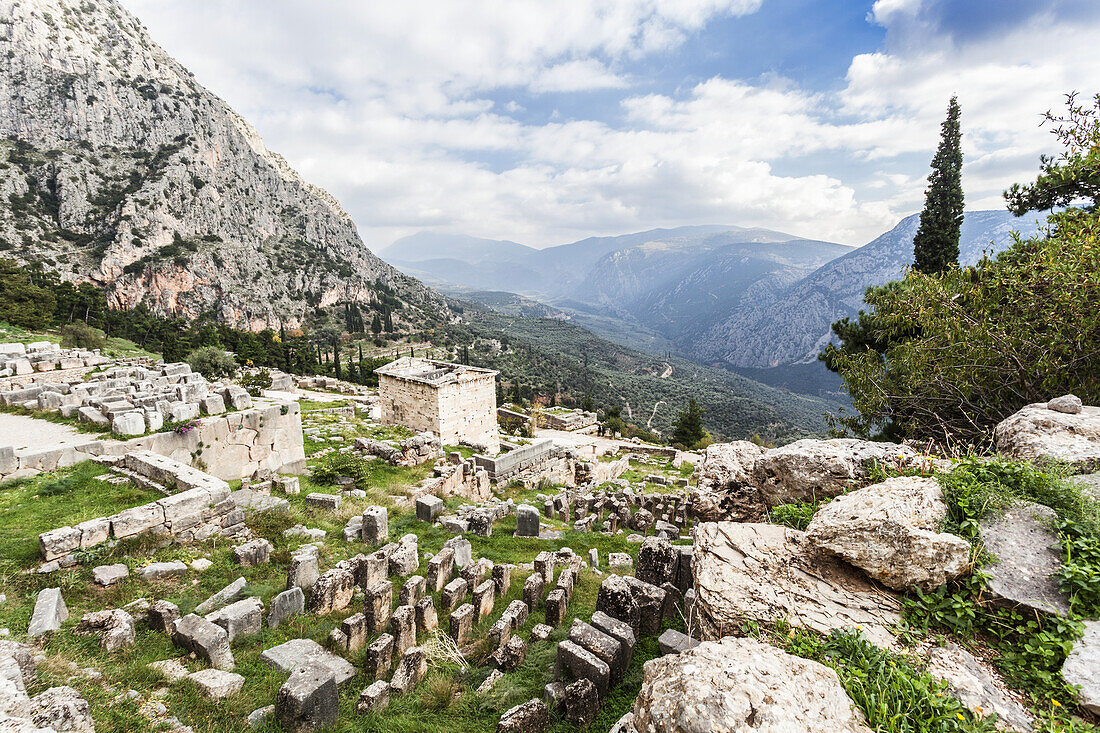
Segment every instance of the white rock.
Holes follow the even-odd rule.
[[[236,693],[240,690],[244,682],[244,677],[236,673],[210,668],[197,671],[188,675],[188,679],[192,680],[203,694],[212,699],[219,700]]]
[[[1062,677],[1067,684],[1079,686],[1078,699],[1081,705],[1095,714],[1100,715],[1100,621],[1085,621],[1083,635],[1074,644],[1062,667]]]
[[[896,477],[838,497],[818,510],[807,528],[807,537],[811,543],[839,556],[890,588],[906,590],[916,586],[927,591],[963,573],[968,565],[970,546],[965,540],[954,535],[936,531],[948,512],[940,485],[935,479],[916,477]]]
[[[1100,407],[1084,406],[1076,413],[1049,408],[1050,402],[1026,406],[997,425],[994,431],[996,450],[1002,454],[1020,460],[1065,462],[1082,471],[1095,470],[1100,464]],[[1058,402],[1066,398],[1053,401],[1063,408],[1068,407]]]
[[[949,643],[945,646],[933,648],[930,652],[927,670],[930,674],[947,682],[950,692],[976,715],[983,718],[995,713],[997,717],[996,725],[1000,729],[1028,733],[1032,731],[1031,715],[1025,707],[1006,693],[980,660],[955,643]]]
[[[775,733],[810,731],[817,733],[869,733],[860,713],[848,697],[833,670],[820,663],[794,656],[752,638],[726,638],[717,642],[706,642],[682,653],[651,660],[644,664],[644,681],[633,709],[633,726],[640,733],[762,732]]]

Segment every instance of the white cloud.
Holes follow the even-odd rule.
[[[257,126],[271,148],[282,153],[308,178],[336,194],[355,218],[369,246],[380,248],[396,237],[428,227],[542,245],[593,235],[680,224],[719,222],[765,226],[804,235],[862,244],[917,208],[948,97],[957,93],[962,105],[968,203],[999,207],[999,193],[1007,184],[1033,176],[1039,154],[1054,143],[1038,126],[1040,112],[1058,105],[1065,90],[1093,91],[1100,69],[1095,39],[1100,23],[1064,22],[1046,13],[1022,25],[968,39],[947,33],[927,15],[939,0],[877,0],[869,18],[888,30],[883,48],[854,57],[837,93],[816,93],[777,76],[749,79],[716,77],[670,93],[650,94],[634,62],[672,53],[715,18],[754,12],[762,0],[616,0],[612,2],[514,0],[489,6],[473,0],[436,0],[413,3],[290,2],[286,0],[123,0],[149,25],[153,36]],[[590,115],[539,109],[547,92],[605,95],[601,113]]]

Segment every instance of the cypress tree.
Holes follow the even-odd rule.
[[[690,398],[687,407],[678,414],[673,433],[673,442],[689,448],[693,446],[705,437],[705,433],[702,423],[704,411],[694,398]]]
[[[956,97],[952,97],[949,104],[947,116],[941,126],[941,141],[932,162],[924,208],[921,213],[919,227],[914,240],[915,269],[926,274],[942,272],[958,262],[960,229],[963,218],[963,193],[961,183],[962,156],[959,117],[960,112]]]

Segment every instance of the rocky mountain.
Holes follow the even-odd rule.
[[[904,218],[896,227],[866,245],[824,264],[806,277],[772,293],[771,297],[759,292],[745,298],[720,322],[712,326],[693,343],[689,353],[696,358],[708,361],[720,361],[736,367],[766,367],[813,362],[830,337],[832,323],[846,316],[855,316],[861,308],[865,289],[902,277],[913,258],[912,244],[919,222],[919,214]],[[977,262],[983,254],[1000,252],[1012,244],[1014,231],[1026,237],[1037,230],[1042,218],[1036,216],[1017,218],[1006,211],[974,211],[965,213],[960,240],[960,262],[967,265]]]
[[[825,263],[850,251],[850,246],[799,238],[766,229],[712,225],[653,230],[614,237],[591,238],[538,251],[515,243],[458,236],[421,234],[399,240],[381,254],[405,271],[456,294],[465,289],[517,292],[562,309],[583,326],[622,343],[660,352],[672,346],[689,354],[694,340],[747,301],[773,297]]]
[[[382,299],[395,309],[395,321],[436,319],[446,306],[432,291],[377,258],[365,248],[350,217],[330,194],[304,181],[279,155],[267,149],[256,130],[153,42],[142,25],[115,0],[0,0],[0,194],[11,205],[0,208],[0,256],[40,262],[75,280],[89,280],[107,287],[114,306],[131,307],[144,304],[159,313],[192,317],[211,312],[226,323],[245,328],[298,324],[315,308],[346,301],[366,303]]]

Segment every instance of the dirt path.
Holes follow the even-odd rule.
[[[31,453],[53,448],[90,442],[96,438],[92,434],[80,432],[69,426],[27,416],[4,413],[0,413],[0,446],[13,446],[17,454]]]

